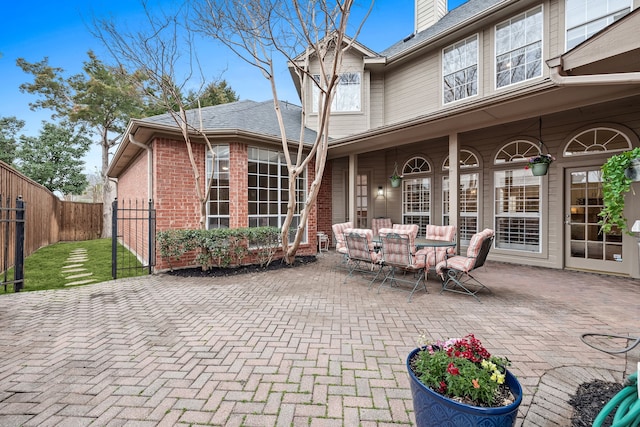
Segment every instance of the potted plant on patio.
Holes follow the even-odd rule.
[[[510,363],[507,358],[492,356],[472,333],[463,338],[426,343],[422,335],[419,346],[409,354],[406,362],[410,379],[416,423],[418,427],[447,425],[466,426],[485,425],[511,427],[516,423],[518,408],[522,400],[522,389],[517,379],[507,368]]]
[[[640,147],[636,147],[631,150],[620,153],[609,158],[601,168],[602,174],[602,180],[603,208],[599,215],[602,219],[598,222],[603,233],[610,233],[614,226],[628,234],[633,234],[628,231],[626,216],[624,216],[625,194],[631,190],[631,184],[634,180],[638,180],[638,175],[635,168],[637,163],[640,158]]]
[[[525,169],[531,169],[534,176],[541,176],[546,175],[548,170],[548,166],[556,159],[549,154],[539,154],[539,155],[529,158],[528,163],[525,167]]]

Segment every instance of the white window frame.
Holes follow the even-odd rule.
[[[211,182],[211,187],[206,207],[206,225],[207,229],[222,228],[229,228],[230,224],[230,177],[229,173],[230,161],[230,148],[228,144],[212,145],[214,152],[207,150],[206,163],[206,171],[207,183]],[[214,175],[211,181],[212,171]]]
[[[408,160],[404,165],[402,169],[402,220],[403,224],[417,224],[419,227],[418,235],[423,236],[426,234],[426,225],[431,223],[432,199],[432,177],[425,175],[431,173],[432,169],[428,161],[422,157],[417,156]]]
[[[544,12],[542,4],[515,16],[496,25],[494,30],[495,40],[495,63],[494,78],[495,88],[499,89],[541,77],[542,75],[544,53],[543,49],[544,43]],[[503,74],[508,77],[508,82],[502,85],[499,77]],[[501,47],[501,40],[506,45]],[[521,71],[522,77],[518,76]],[[519,74],[514,76],[514,72]]]
[[[249,146],[248,151],[248,193],[247,197],[248,207],[248,221],[249,227],[272,226],[281,229],[287,214],[288,192],[288,185],[289,177],[285,158],[283,153],[279,151]],[[289,238],[292,243],[301,218],[301,212],[305,205],[307,190],[307,173],[306,169],[297,177],[295,197],[297,201],[296,210],[290,228]],[[306,230],[302,242],[306,243],[308,239]]]
[[[532,140],[518,139],[503,145],[498,151],[494,160],[494,165],[502,167],[494,171],[493,189],[494,211],[494,226],[495,234],[494,245],[496,249],[523,251],[529,253],[542,253],[542,214],[543,210],[542,201],[543,182],[541,176],[533,176],[530,170],[524,168],[528,158],[537,155],[541,154],[539,145]]]
[[[340,73],[335,88],[331,109],[332,113],[354,113],[362,111],[362,73],[358,72],[347,72]],[[320,90],[315,82],[309,82],[312,86],[312,113],[318,113]],[[320,74],[314,74],[313,77],[316,82],[320,82]]]
[[[633,0],[565,0],[565,51],[569,50],[586,40],[596,33],[627,14],[632,10],[633,4]],[[570,38],[570,32],[581,32],[579,37]],[[593,7],[594,2],[598,6],[607,8],[599,13],[597,11],[598,7]]]
[[[480,164],[477,156],[472,152],[466,149],[460,149],[460,169],[466,171],[459,175],[460,186],[459,195],[459,212],[460,222],[458,225],[458,238],[462,246],[468,246],[472,235],[478,232],[480,220],[479,216],[481,199],[480,196]],[[445,174],[442,178],[442,225],[450,225],[450,205],[449,176]],[[449,156],[447,156],[442,167],[443,172],[449,172]]]
[[[479,54],[479,40],[478,33],[474,35],[447,47],[442,50],[442,74],[443,78],[442,83],[443,87],[442,94],[443,104],[454,102],[479,95],[478,94],[479,74],[479,66],[478,62]],[[450,98],[447,97],[447,93],[451,94]]]

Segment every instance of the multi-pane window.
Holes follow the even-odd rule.
[[[444,103],[448,103],[454,101],[477,95],[478,91],[478,36],[475,35],[448,47],[443,50],[443,95]]]
[[[356,228],[368,228],[368,206],[369,192],[368,175],[364,174],[358,174],[356,180]]]
[[[420,227],[418,234],[424,236],[426,232],[426,227],[431,221],[430,217],[431,211],[431,177],[424,176],[424,174],[432,171],[427,161],[421,157],[414,157],[404,164],[403,171],[403,184],[402,218],[404,224],[416,224]]]
[[[209,151],[207,154],[206,165],[206,175],[211,186],[207,206],[207,228],[229,228],[229,145],[213,145],[213,152]]]
[[[566,49],[569,50],[631,11],[632,0],[566,0],[565,17],[566,15]]]
[[[494,171],[494,198],[495,248],[518,250],[532,252],[541,252],[541,244],[540,240],[542,212],[541,207],[541,194],[542,178],[534,175],[524,167],[529,157],[540,154],[539,146],[534,142],[526,140],[516,140],[502,146],[498,152],[494,161],[495,165],[506,166],[510,169],[498,170]]]
[[[290,228],[290,239],[292,240],[296,230],[300,223],[300,213],[304,206],[306,198],[306,172],[297,178],[295,194],[289,195],[289,180],[288,171],[283,153],[277,151],[253,147],[249,147],[248,154],[248,218],[250,227],[269,226],[281,228],[287,215],[287,208],[289,197],[295,197],[297,202],[294,216]],[[302,241],[306,242],[306,235]]]
[[[541,177],[532,175],[530,171],[521,167],[516,169],[494,172],[495,208],[495,244],[496,248],[536,252],[541,252],[540,238],[541,230]]]
[[[498,88],[537,77],[542,76],[542,45],[543,23],[542,6],[539,6],[497,25],[495,34],[496,40],[496,87]]]
[[[358,71],[351,73],[343,73],[339,75],[338,81],[335,87],[335,91],[331,108],[333,112],[356,112],[361,110],[361,75]],[[312,84],[312,112],[317,113],[320,91],[316,84]],[[320,75],[314,75],[315,82],[320,82]]]
[[[479,198],[478,189],[479,173],[474,172],[472,173],[462,173],[459,177],[459,209],[458,232],[460,243],[465,246],[469,244],[472,235],[478,232]],[[450,225],[450,200],[449,177],[443,175],[443,192],[442,199],[443,225]],[[461,149],[459,154],[460,156],[459,167],[463,170],[467,170],[471,168],[479,168],[480,164],[476,155],[469,150]],[[442,170],[446,172],[449,170],[449,156],[444,161]]]
[[[465,246],[469,244],[471,237],[478,232],[478,185],[479,173],[469,173],[459,175],[460,184],[458,236],[461,244]],[[443,176],[443,224],[446,225],[450,224],[450,205],[449,176]]]

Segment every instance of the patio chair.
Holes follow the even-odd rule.
[[[392,226],[393,232],[401,234],[407,234],[411,236],[413,242],[415,242],[419,230],[419,226],[416,224],[393,224]],[[413,246],[412,253],[415,253],[415,246]]]
[[[415,239],[412,234],[404,232],[398,229],[381,229],[380,234],[383,262],[388,269],[384,279],[378,289],[378,293],[387,281],[390,288],[397,287],[399,283],[406,283],[413,286],[408,298],[408,302],[411,302],[412,296],[421,284],[428,294],[425,281],[426,251],[422,250],[415,252]]]
[[[391,218],[376,218],[372,219],[372,229],[374,238],[379,236],[379,230],[383,228],[392,228],[393,224]]]
[[[484,265],[494,239],[494,230],[486,229],[481,232],[474,234],[471,239],[467,251],[466,256],[455,256],[447,258],[436,265],[436,273],[441,276],[443,282],[441,292],[448,291],[472,295],[476,300],[480,301],[476,294],[482,289],[490,290],[470,273],[472,271]]]
[[[353,228],[353,222],[346,222],[344,223],[338,223],[332,225],[332,230],[334,234],[334,237],[336,252],[342,255],[340,262],[338,266],[346,267],[347,257],[348,252],[344,238],[344,234],[345,230]]]
[[[369,284],[369,288],[378,277],[383,270],[382,265],[382,256],[374,250],[373,234],[372,230],[366,229],[359,229],[355,228],[346,231],[344,235],[348,253],[348,259],[347,264],[349,268],[349,274],[345,277],[344,282],[356,272],[367,274],[371,274],[375,273]]]
[[[451,242],[455,242],[456,234],[456,226],[452,225],[444,226],[427,224],[426,229],[425,238],[429,240],[441,240]],[[430,248],[425,248],[427,255],[426,263],[427,263],[426,269],[435,271],[435,268],[437,264],[445,260],[445,258],[453,256],[456,254],[456,247],[432,247]]]

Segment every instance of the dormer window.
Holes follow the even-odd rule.
[[[357,112],[361,111],[361,73],[358,72],[340,73],[336,87],[332,105],[332,112]],[[312,90],[312,113],[318,113],[319,90],[317,86],[313,83]],[[320,75],[313,75],[316,82],[320,82]]]

